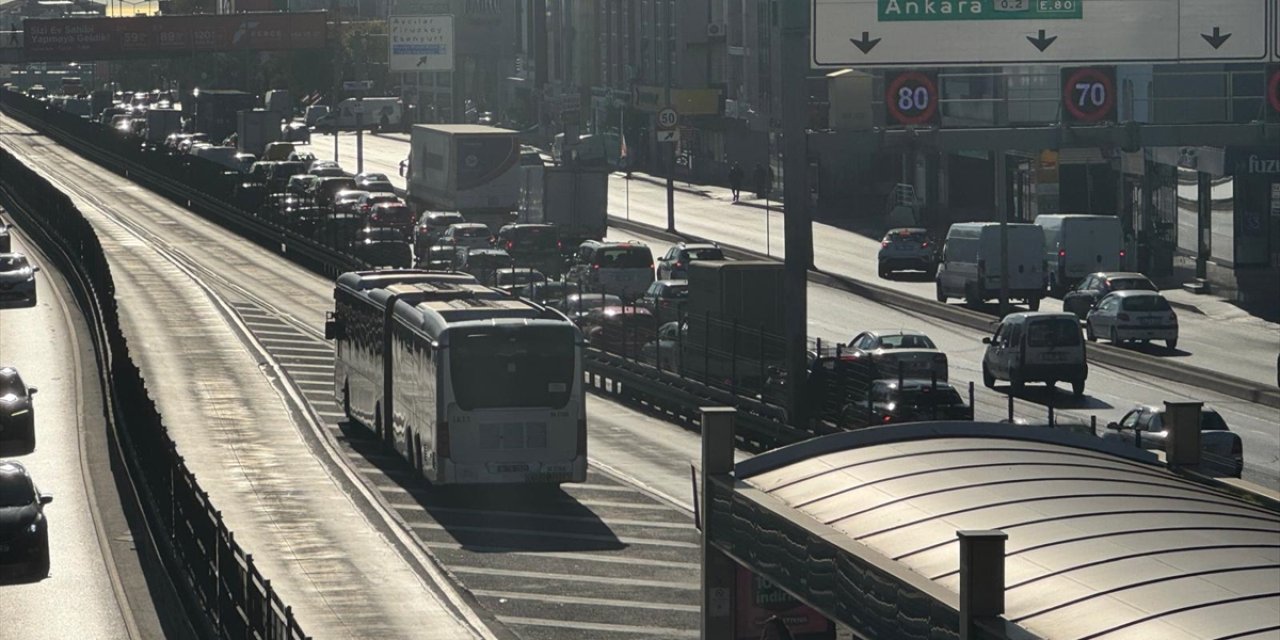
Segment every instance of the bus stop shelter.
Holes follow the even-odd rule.
[[[1166,464],[1151,452],[1064,430],[991,423],[950,422],[884,426],[820,437],[732,463],[732,409],[708,409],[704,410],[700,518],[703,534],[703,638],[760,638],[761,602],[741,589],[743,572],[800,605],[775,613],[799,637],[834,637],[813,622],[825,619],[861,638],[926,639],[965,638],[1129,639],[1280,638],[1280,505],[1267,497]]]

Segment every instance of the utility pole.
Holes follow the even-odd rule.
[[[667,213],[667,232],[676,233],[675,220],[674,175],[676,163],[676,143],[669,141],[667,157],[666,193]],[[673,108],[671,101],[673,63],[674,51],[672,47],[673,40],[671,30],[674,23],[673,16],[668,15],[665,24],[666,45],[663,49],[666,55],[665,102],[665,108]],[[675,0],[669,0],[666,4],[668,13],[675,11]],[[659,3],[655,2],[655,13]],[[655,25],[659,23],[655,15]],[[655,36],[657,31],[655,27]]]
[[[342,84],[343,68],[342,17],[341,0],[332,0],[331,9],[334,19],[334,59],[333,63],[334,83],[330,113],[333,118],[333,129],[334,163],[339,162],[339,144],[338,109],[340,93]]]
[[[808,40],[810,24],[810,2],[794,1],[780,3],[782,122],[784,183],[783,187],[785,254],[784,261],[785,305],[784,314],[789,415],[796,417],[793,424],[806,424],[808,417],[802,391],[807,378],[807,271],[813,264],[813,242],[809,206],[808,163],[806,122],[808,97],[806,80],[809,70]]]

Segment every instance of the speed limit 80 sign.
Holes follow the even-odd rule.
[[[1064,122],[1087,123],[1114,122],[1117,118],[1116,76],[1114,67],[1073,67],[1061,69],[1063,110],[1063,118]]]
[[[937,75],[935,71],[906,70],[908,71],[887,72],[885,78],[885,117],[887,126],[904,126],[935,125],[940,122],[939,97]]]

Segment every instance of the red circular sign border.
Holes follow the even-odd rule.
[[[890,115],[897,124],[909,126],[923,124],[932,120],[937,111],[939,98],[936,83],[926,74],[920,71],[910,70],[898,74],[886,89],[886,107]],[[894,94],[909,80],[913,79],[930,90],[930,105],[916,117],[908,117],[899,110],[893,98]]]
[[[1114,82],[1108,73],[1097,67],[1083,67],[1075,70],[1064,83],[1063,90],[1063,103],[1066,108],[1078,121],[1088,123],[1095,123],[1104,119],[1115,107],[1115,89]],[[1089,113],[1082,111],[1076,106],[1071,98],[1071,89],[1081,77],[1090,76],[1094,79],[1102,82],[1107,92],[1106,103],[1094,113]]]
[[[1267,86],[1267,101],[1274,111],[1280,113],[1280,66],[1275,66],[1270,71]]]

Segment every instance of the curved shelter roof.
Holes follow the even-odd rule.
[[[1274,502],[1210,481],[1169,470],[1150,453],[1059,430],[978,423],[935,423],[884,427],[823,437],[763,454],[735,466],[738,490],[753,489],[774,499],[757,499],[774,514],[785,514],[811,535],[803,556],[816,558],[814,540],[831,541],[845,553],[906,578],[900,587],[951,601],[959,586],[958,530],[1000,530],[1007,533],[1005,619],[1029,633],[1050,639],[1187,639],[1280,637],[1280,512]],[[755,557],[771,579],[821,609],[825,608],[786,580],[807,574],[786,567],[786,556]],[[730,553],[750,562],[753,552],[740,545]],[[875,607],[857,614],[869,620]]]

